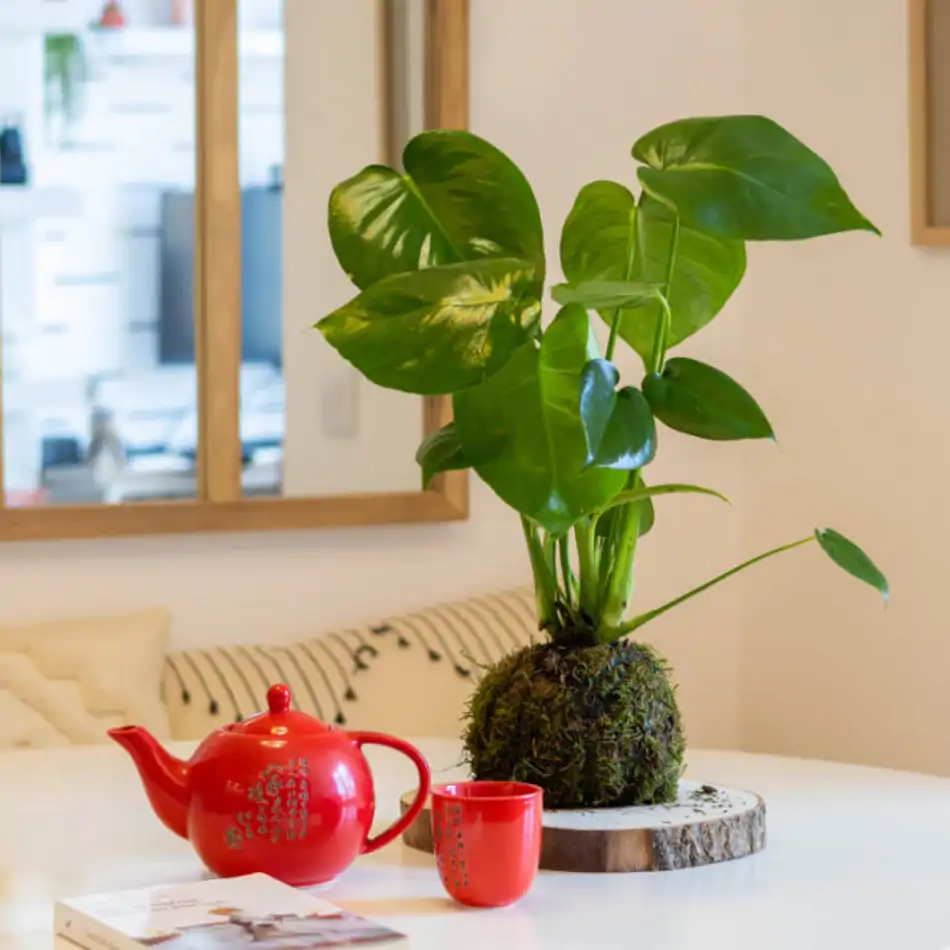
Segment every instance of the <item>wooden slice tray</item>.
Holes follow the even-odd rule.
[[[681,781],[677,802],[669,805],[545,812],[540,868],[550,870],[584,872],[660,871],[694,867],[740,858],[762,850],[766,842],[766,810],[764,800],[754,793]],[[433,853],[429,802],[403,836],[406,845],[420,851]],[[401,810],[403,815],[416,795],[413,791],[401,797]]]

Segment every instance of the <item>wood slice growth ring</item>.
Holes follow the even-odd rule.
[[[701,866],[739,858],[761,851],[766,845],[766,811],[764,799],[754,793],[681,780],[677,801],[668,805],[553,811],[544,811],[541,868],[548,870],[590,872],[662,871]],[[433,850],[429,801],[417,819],[402,835],[407,846],[431,854]],[[416,793],[411,791],[401,797],[401,812],[405,814]]]

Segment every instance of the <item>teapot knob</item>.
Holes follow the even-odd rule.
[[[286,684],[275,684],[270,687],[267,694],[267,701],[270,714],[279,714],[288,712],[291,706],[291,690]]]

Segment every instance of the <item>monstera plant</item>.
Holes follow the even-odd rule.
[[[867,556],[845,536],[827,527],[746,561],[667,603],[627,616],[640,542],[655,524],[654,499],[679,493],[719,494],[691,483],[649,484],[646,474],[662,433],[719,441],[774,438],[768,418],[752,396],[724,371],[688,356],[670,355],[718,315],[745,275],[747,241],[798,241],[848,231],[877,231],[854,206],[830,166],[782,127],[762,116],[688,118],[658,127],[633,145],[639,194],[623,183],[599,180],[582,187],[559,236],[563,281],[549,291],[559,308],[547,326],[542,320],[547,268],[539,207],[525,176],[508,157],[484,140],[462,131],[431,131],[415,137],[404,150],[403,172],[374,164],[337,186],[329,201],[329,230],[335,254],[359,293],[316,325],[328,342],[373,383],[416,394],[452,394],[454,421],[425,439],[416,454],[425,484],[447,470],[472,468],[520,517],[533,573],[542,642],[506,658],[484,675],[472,699],[464,741],[475,777],[532,781],[544,787],[549,807],[574,807],[670,801],[675,795],[684,753],[683,731],[667,664],[652,647],[628,639],[650,620],[763,559],[812,542],[838,566],[888,597],[887,580]],[[622,344],[641,358],[644,371],[624,380],[613,358]]]

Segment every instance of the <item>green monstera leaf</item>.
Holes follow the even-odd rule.
[[[674,358],[667,362],[662,374],[647,376],[643,382],[643,391],[656,417],[671,428],[701,438],[720,441],[762,438],[774,438],[773,430],[764,413],[750,394],[727,374],[702,362],[685,358]]]
[[[422,133],[408,142],[403,155],[404,174],[382,165],[372,165],[334,188],[329,203],[329,234],[340,265],[358,287],[363,290],[389,275],[485,258],[519,258],[533,264],[539,282],[544,282],[542,222],[535,196],[521,171],[505,154],[482,139],[465,131],[441,130]]]
[[[600,280],[629,281],[633,278],[633,251],[636,223],[636,202],[632,193],[624,185],[608,180],[591,182],[581,189],[563,226],[560,244],[560,255],[563,273],[571,283]]]
[[[855,207],[828,163],[774,121],[757,114],[686,119],[666,124],[646,134],[633,146],[633,156],[645,165],[637,170],[642,187],[653,197],[677,212],[684,223],[719,238],[741,240],[799,240],[852,230],[866,230],[878,233],[877,228]]]
[[[558,290],[557,298],[566,303],[572,291],[576,300],[597,308],[603,319],[611,324],[617,303],[623,306],[619,334],[650,366],[657,325],[663,311],[656,295],[646,292],[651,288],[665,291],[673,315],[667,346],[675,346],[701,329],[718,314],[741,281],[747,264],[744,243],[712,237],[681,222],[676,253],[670,268],[675,215],[664,205],[644,195],[638,208],[632,193],[625,186],[609,181],[598,181],[585,186],[580,192],[563,228],[560,251],[562,268],[574,290]],[[599,301],[589,293],[584,300],[585,287],[616,288],[614,299]],[[632,282],[645,290],[641,299],[627,302],[622,299],[623,285]]]
[[[525,261],[500,259],[464,263],[392,275],[379,281],[316,325],[330,344],[370,380],[384,387],[425,395],[450,393],[479,383],[502,368],[523,343],[538,331],[541,309],[535,266]]]
[[[470,458],[491,460],[475,464],[477,473],[505,502],[552,533],[561,533],[583,516],[602,508],[626,483],[627,473],[603,468],[585,468],[587,446],[580,411],[580,381],[582,368],[599,354],[586,311],[577,305],[564,307],[547,330],[540,345],[532,341],[521,348],[503,369],[479,386],[454,394],[455,424],[464,453]],[[500,445],[502,449],[494,458],[490,458]]]

